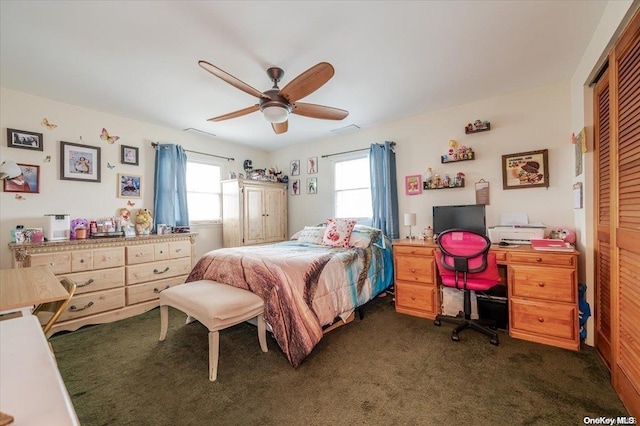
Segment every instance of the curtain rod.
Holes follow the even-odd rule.
[[[207,156],[209,156],[224,159],[228,161],[235,161],[235,159],[231,157],[228,157],[211,154],[201,152],[197,151],[187,150],[185,148],[185,152],[189,152]],[[151,146],[155,148],[160,144],[153,142],[152,143],[151,141]]]
[[[361,148],[363,149],[358,149],[354,150],[341,152],[323,155],[322,154],[321,158],[325,158],[338,155],[356,152],[368,150],[371,148]],[[390,144],[392,147],[396,145],[396,143],[394,142],[390,142]]]

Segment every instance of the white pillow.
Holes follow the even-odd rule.
[[[325,229],[324,227],[315,227],[305,226],[304,229],[298,232],[297,241],[303,243],[309,243],[321,245],[323,240]]]

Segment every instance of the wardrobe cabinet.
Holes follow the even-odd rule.
[[[286,185],[281,183],[234,179],[222,181],[223,204],[222,208],[223,216],[223,247],[231,247],[269,243],[287,240],[287,192]]]

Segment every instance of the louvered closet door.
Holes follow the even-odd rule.
[[[595,263],[596,267],[595,282],[595,345],[610,370],[611,366],[611,283],[610,276],[611,246],[610,242],[611,226],[611,196],[610,134],[609,75],[607,70],[601,77],[595,88],[594,107],[595,114],[594,123],[595,156],[596,162],[595,173],[596,231],[597,237],[595,251]]]
[[[615,167],[611,177],[618,187],[612,192],[617,195],[617,214],[614,218],[615,224],[615,234],[612,239],[614,246],[612,261],[612,274],[613,306],[617,306],[617,318],[613,320],[615,338],[613,352],[615,363],[612,370],[613,383],[621,398],[634,416],[640,415],[640,13],[636,14],[611,53],[609,62],[614,68],[609,70],[616,73],[611,80],[611,93],[614,97],[612,103],[616,111],[613,122],[612,144]]]

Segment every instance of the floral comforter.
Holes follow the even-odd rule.
[[[347,315],[357,307],[372,299],[391,285],[393,278],[393,266],[390,245],[386,239],[387,244],[372,244],[367,248],[336,248],[294,241],[257,246],[217,249],[206,254],[197,262],[186,282],[207,279],[249,290],[261,297],[265,303],[265,318],[271,326],[275,338],[291,364],[296,368],[319,342],[323,334],[322,327],[331,323],[339,316]]]

